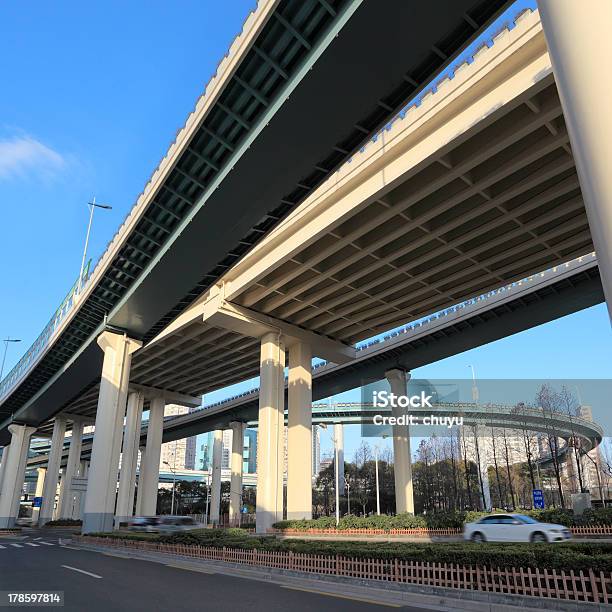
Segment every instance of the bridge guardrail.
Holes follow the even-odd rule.
[[[77,293],[79,285],[79,279],[76,280],[74,284],[41,333],[17,363],[0,383],[0,401],[2,401],[15,384],[20,380],[25,372],[36,359],[41,352],[47,347],[52,337],[54,332],[65,318],[71,313],[74,306],[77,301],[78,296],[82,294],[90,277],[91,258],[87,263],[83,270],[83,274],[81,278],[81,292]]]

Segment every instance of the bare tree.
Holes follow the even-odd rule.
[[[536,402],[542,411],[545,418],[546,434],[545,434],[556,480],[561,507],[565,509],[566,505],[562,486],[560,457],[559,434],[555,424],[558,414],[559,399],[558,395],[549,385],[543,384],[537,393],[536,398]]]

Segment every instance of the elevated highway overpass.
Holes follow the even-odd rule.
[[[56,414],[67,401],[100,376],[103,355],[95,341],[106,326],[121,330],[139,341],[148,342],[277,225],[413,97],[509,4],[508,0],[438,0],[434,3],[379,2],[372,0],[261,0],[248,18],[189,117],[80,292],[70,298],[50,322],[32,348],[0,384],[0,443],[7,443],[7,425],[12,421],[37,425]]]
[[[104,357],[92,343],[101,390],[98,394],[95,437],[85,530],[107,528],[113,521],[116,480],[126,399],[130,395],[123,446],[135,466],[144,390],[152,394],[145,457],[153,467],[162,435],[164,394],[168,392],[196,396],[260,374],[259,418],[260,486],[258,493],[258,529],[265,530],[282,512],[280,421],[283,407],[283,373],[288,350],[289,459],[288,514],[310,513],[306,473],[300,470],[309,447],[312,387],[310,367],[312,355],[343,365],[356,361],[354,343],[568,260],[598,250],[601,283],[609,298],[612,290],[609,205],[610,179],[595,151],[604,152],[612,140],[586,119],[592,115],[583,104],[586,94],[603,94],[589,100],[605,119],[610,91],[597,89],[595,47],[587,40],[584,71],[565,71],[561,59],[572,65],[572,27],[550,0],[540,0],[546,9],[548,47],[538,13],[523,13],[514,27],[502,29],[468,61],[456,66],[332,174],[312,190],[278,224],[205,283],[161,325],[142,335],[112,319],[98,338]],[[83,389],[97,378],[75,359],[60,377],[14,411],[11,450],[15,443],[20,455],[34,428],[84,394]],[[587,18],[572,4],[573,26],[587,36],[611,14],[609,5],[597,3],[602,19]],[[410,510],[411,474],[397,471],[398,510]],[[406,433],[394,428],[394,452],[399,466],[410,449]],[[399,393],[406,393],[406,372],[396,367],[386,373]],[[118,492],[134,489],[129,468]],[[54,437],[59,445],[62,418],[54,420]],[[188,235],[192,217],[176,226]],[[180,245],[169,241],[159,252],[171,252]],[[1,404],[10,411],[16,394]],[[596,39],[600,45],[606,42],[607,31]],[[343,27],[351,25],[356,9]],[[298,97],[297,86],[288,100]]]
[[[461,426],[469,429],[460,439],[470,440],[477,436],[480,444],[485,444],[493,430],[523,431],[548,436],[554,431],[558,446],[558,459],[562,462],[567,461],[569,447],[577,442],[583,451],[589,452],[602,442],[603,429],[591,420],[577,416],[570,417],[567,413],[544,412],[540,409],[497,404],[482,404],[454,402],[448,403],[434,403],[432,407],[409,409],[412,415],[420,419],[433,415],[442,419],[449,417],[454,419],[461,418]],[[347,402],[343,403],[313,403],[312,408],[312,424],[340,425],[370,425],[370,435],[374,434],[375,417],[391,417],[393,413],[390,407],[383,408],[364,403]],[[470,460],[475,462],[482,474],[483,490],[483,507],[490,507],[491,503],[488,470],[490,458],[474,452],[473,448],[467,454]],[[231,478],[231,471],[215,470],[214,463],[211,472],[176,471],[176,478],[187,480],[204,480],[209,484],[211,475],[217,474],[220,480]],[[39,443],[33,456],[28,459],[27,466],[31,480],[36,473],[34,469],[48,464],[50,445],[43,445]],[[90,460],[93,443],[93,434],[88,434],[83,437],[80,461]],[[444,428],[412,427],[412,436],[429,436],[434,431],[443,436],[449,430]],[[257,485],[257,474],[243,474],[243,485]],[[61,462],[62,468],[69,463],[70,444],[65,444]],[[173,474],[160,469],[159,482],[172,482]],[[545,465],[551,463],[551,454],[546,454],[537,458],[538,463]],[[226,422],[215,426],[221,428],[229,428],[233,418],[225,412]],[[377,430],[380,437],[389,435],[389,426]],[[289,425],[289,413],[285,410],[284,419],[285,425]],[[461,429],[455,426],[452,431],[455,436]],[[60,508],[64,493],[64,486],[60,493]],[[258,425],[256,420],[248,423],[250,427]],[[340,442],[335,436],[334,444],[339,446]],[[394,466],[397,471],[400,467],[396,462]],[[343,452],[343,448],[338,448],[338,452]]]
[[[412,107],[355,156],[196,301],[134,355],[131,377],[136,383],[196,395],[203,394],[259,374],[261,336],[267,331],[284,335],[286,348],[299,342],[309,344],[313,354],[338,363],[352,361],[351,346],[361,340],[594,250],[568,134],[538,13],[526,13],[513,29],[499,32],[491,48],[483,48],[469,64],[456,68],[454,77],[443,82],[417,106]]]
[[[417,417],[433,414],[442,418],[455,416],[462,417],[464,426],[471,427],[483,426],[489,428],[524,429],[537,433],[549,433],[552,429],[557,433],[559,438],[566,441],[574,437],[578,438],[583,449],[588,452],[600,444],[603,437],[603,430],[598,424],[580,417],[573,417],[569,420],[567,413],[543,413],[541,409],[526,408],[519,410],[514,406],[498,404],[481,404],[455,402],[451,403],[434,403],[432,408],[412,408],[409,412]],[[359,402],[334,402],[330,403],[312,403],[312,424],[372,425],[374,416],[379,415],[386,417],[393,415],[390,407],[382,408]],[[36,450],[38,454],[29,458],[27,462],[28,470],[48,464],[48,444],[39,445]],[[90,460],[94,434],[85,434],[83,438],[81,460]],[[214,429],[228,429],[234,418],[226,413],[223,421],[217,421]],[[70,445],[66,443],[62,456],[62,468],[67,462]],[[248,427],[257,427],[257,419],[246,421]],[[288,411],[285,410],[285,424],[288,424]],[[419,429],[414,429],[413,436],[419,436]],[[165,425],[170,425],[173,419],[169,419]]]
[[[343,364],[318,361],[312,369],[312,398],[317,401],[384,378],[385,372],[396,367],[410,370],[435,362],[446,357],[519,332],[602,302],[604,298],[595,254],[591,253],[562,265],[504,286],[473,299],[436,313],[418,322],[404,326],[384,336],[358,344],[355,359]],[[259,401],[259,389],[255,388],[237,396],[184,415],[164,419],[163,443],[218,429],[225,429],[232,420],[250,422],[256,420]],[[65,413],[86,418],[94,422],[98,402],[99,384],[95,384],[64,407]],[[199,406],[198,399],[171,393],[166,401]],[[41,425],[37,430],[40,435],[51,435],[54,426],[51,422]],[[146,427],[141,435],[143,444],[146,438]]]

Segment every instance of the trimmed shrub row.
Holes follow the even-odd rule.
[[[195,530],[172,535],[154,536],[143,534],[91,534],[96,536],[134,540],[143,540],[171,544],[235,548],[248,550],[279,551],[333,556],[338,555],[355,558],[398,559],[413,561],[507,568],[543,568],[561,570],[579,570],[612,571],[612,545],[604,543],[567,543],[550,545],[546,544],[497,544],[493,543],[475,544],[466,542],[456,543],[396,543],[351,541],[281,540],[271,537],[253,536],[240,529]]]
[[[76,519],[59,519],[57,520],[52,520],[45,523],[45,526],[82,526],[82,520]]]
[[[432,529],[449,528],[461,529],[465,523],[472,522],[490,513],[470,511],[465,512],[456,512],[438,513],[427,515],[415,515],[406,514],[359,517],[348,515],[341,518],[338,525],[338,530],[359,529],[403,529],[426,528]],[[568,527],[590,525],[612,525],[612,508],[600,508],[587,510],[582,516],[574,516],[572,510],[553,509],[521,512],[543,522],[561,524]],[[304,531],[311,529],[336,529],[335,517],[322,517],[317,519],[280,521],[273,526],[277,529],[282,530],[290,529]]]

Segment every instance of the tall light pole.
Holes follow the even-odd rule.
[[[351,516],[350,515],[351,513],[350,510],[350,484],[349,480],[345,476],[345,484],[347,492],[347,515]]]
[[[334,469],[335,491],[335,504],[336,524],[338,527],[340,517],[339,494],[339,469],[338,462],[339,458],[338,447],[336,440],[330,430],[330,437],[333,443],[334,447]],[[326,423],[320,423],[320,427],[325,430],[328,430]]]
[[[1,383],[2,379],[4,368],[7,352],[9,342],[10,343],[17,343],[22,341],[19,339],[11,339],[10,337],[3,340],[5,347],[3,355],[2,363],[0,367],[0,381]]]
[[[479,396],[478,388],[476,384],[475,370],[473,364],[472,366],[471,364],[467,366],[471,369],[472,375],[472,379],[473,383],[472,388],[472,400],[476,403],[478,402]]]
[[[376,493],[376,497],[377,515],[381,516],[380,515],[380,499],[379,478],[379,469],[378,465],[379,455],[379,449],[378,444],[375,448],[375,471]]]
[[[206,487],[206,497],[205,518],[206,516],[205,523],[205,524],[208,528],[209,516],[209,512],[210,490],[210,468],[209,466],[209,471],[207,472]]]
[[[112,206],[103,204],[96,203],[95,195],[91,202],[87,203],[90,208],[90,213],[85,243],[82,260],[78,282],[77,287],[77,295],[80,294],[82,287],[82,280],[85,264],[87,253],[90,234],[92,225],[94,210],[96,208],[106,209],[108,210],[112,209]]]
[[[174,515],[175,494],[176,478],[176,473],[175,468],[174,468],[166,461],[162,462],[168,466],[171,471],[173,475],[173,486],[172,490],[171,507],[171,515]]]

